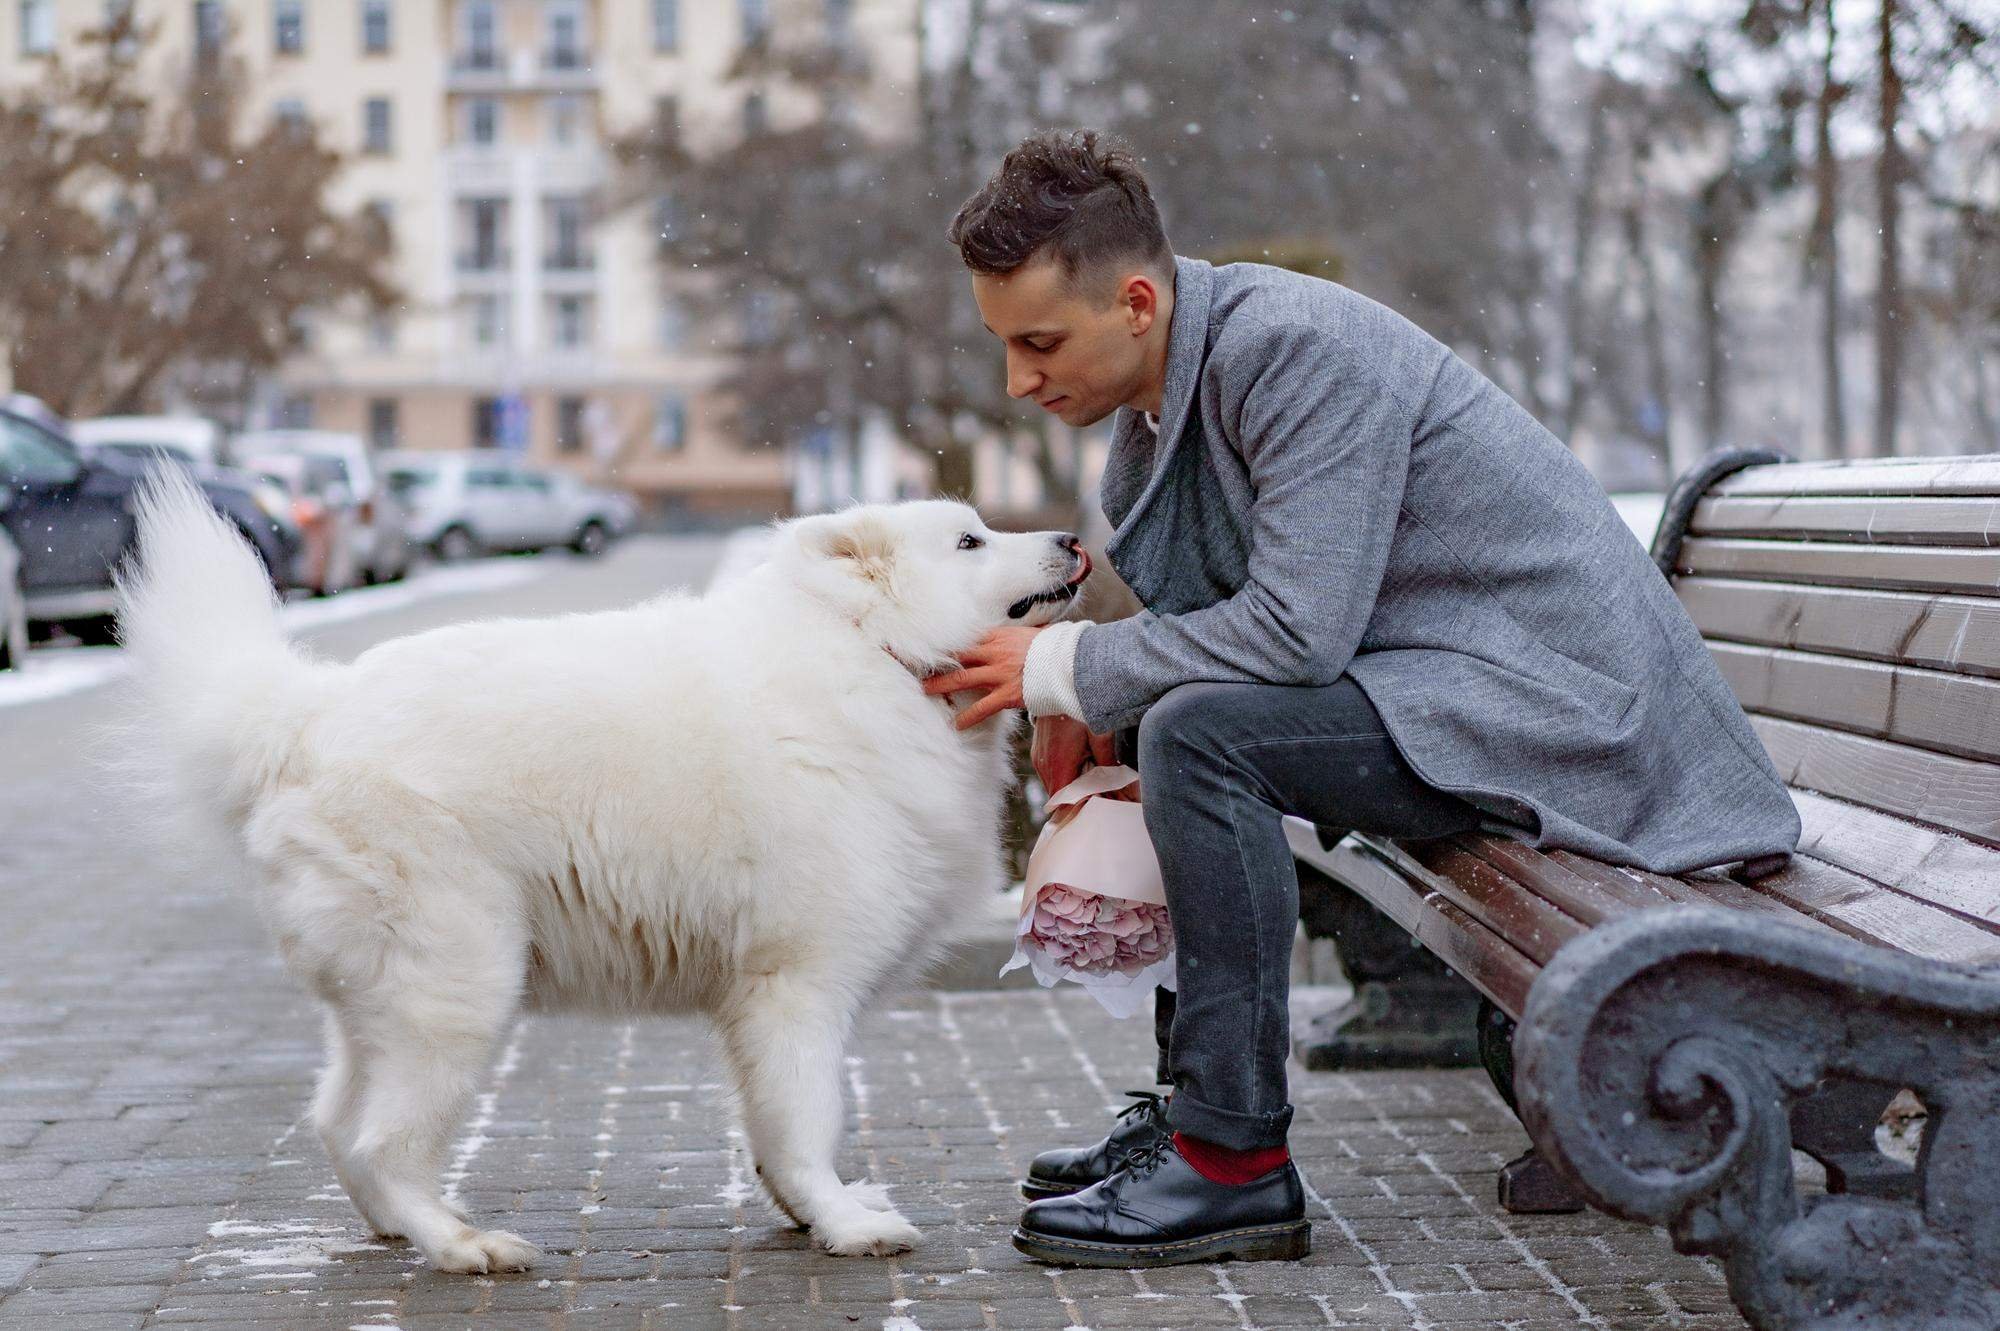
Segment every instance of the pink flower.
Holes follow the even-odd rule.
[[[1028,939],[1059,967],[1088,974],[1135,974],[1171,954],[1174,941],[1171,922],[1163,906],[1088,893],[1066,884],[1050,883],[1038,892],[1029,923]]]

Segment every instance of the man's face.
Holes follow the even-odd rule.
[[[973,274],[974,294],[986,326],[1005,344],[1007,391],[1011,397],[1029,399],[1075,428],[1091,426],[1134,398],[1146,378],[1146,340],[1143,336],[1157,312],[1157,287],[1146,277],[1101,278],[1073,291],[1057,260],[1036,258],[1007,275]],[[1133,287],[1143,287],[1135,303]]]

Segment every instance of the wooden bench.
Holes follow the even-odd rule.
[[[1667,877],[1477,834],[1418,844],[1353,837],[1301,857],[1379,911],[1484,996],[1484,1020],[1450,1038],[1479,1050],[1535,1147],[1501,1173],[1502,1203],[1515,1210],[1573,1210],[1576,1197],[1623,1217],[1667,1226],[1678,1249],[1719,1256],[1736,1303],[1757,1328],[2000,1328],[2000,457],[1834,464],[1775,464],[1775,455],[1741,451],[1715,456],[1677,487],[1652,548],[1793,792],[1805,827],[1799,853],[1784,862]],[[1922,1149],[1913,1168],[1876,1147],[1882,1112],[1904,1090],[1923,1106]],[[1384,950],[1353,917],[1360,904],[1338,890],[1305,893],[1307,915]],[[1826,1193],[1802,1197],[1793,1173],[1794,1146],[1826,1166]],[[1394,990],[1393,963],[1377,960],[1377,989]],[[1435,999],[1435,975],[1415,1005]]]

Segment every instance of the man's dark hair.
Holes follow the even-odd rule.
[[[996,172],[960,209],[946,233],[972,272],[989,275],[1010,274],[1044,251],[1060,264],[1072,289],[1082,287],[1112,267],[1138,263],[1172,274],[1172,256],[1157,209],[1133,151],[1123,143],[1090,129],[1042,131],[1030,136],[1009,152]]]

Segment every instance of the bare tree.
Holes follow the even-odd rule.
[[[187,98],[163,115],[139,85],[134,49],[150,38],[127,18],[88,38],[82,60],[55,62],[42,85],[0,102],[0,247],[0,338],[11,347],[14,382],[66,415],[142,410],[173,375],[197,369],[222,374],[270,369],[294,349],[302,316],[361,303],[384,309],[399,297],[387,276],[390,240],[381,219],[337,215],[325,200],[341,161],[305,127],[280,123],[246,135],[241,114],[242,71],[226,62],[194,69]]]

